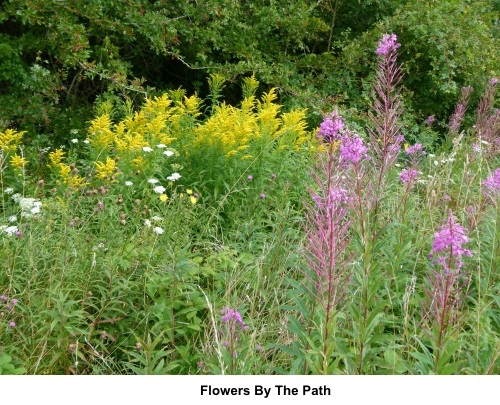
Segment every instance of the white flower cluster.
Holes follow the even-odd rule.
[[[5,233],[10,237],[12,237],[17,231],[18,233],[18,227],[14,225],[12,226],[3,225],[1,226],[0,227],[0,233]]]
[[[29,198],[21,197],[20,194],[14,194],[12,197],[16,203],[18,203],[21,210],[21,216],[26,218],[30,218],[34,215],[40,214],[42,205],[42,202],[34,198]]]
[[[173,173],[173,174],[167,177],[167,179],[171,181],[175,181],[181,178],[181,175],[178,173]]]

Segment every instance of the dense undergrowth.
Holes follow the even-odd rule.
[[[178,89],[147,100],[137,111],[129,104],[100,103],[87,132],[72,131],[70,147],[41,146],[36,142],[22,143],[29,134],[8,129],[0,133],[0,373],[57,374],[492,374],[500,372],[500,240],[499,114],[493,107],[497,80],[491,79],[480,101],[474,127],[461,128],[468,101],[466,88],[442,142],[432,138],[432,116],[421,130],[427,142],[408,145],[402,120],[401,77],[395,36],[384,36],[377,51],[377,67],[369,127],[351,126],[337,110],[326,116],[319,129],[307,129],[305,110],[281,111],[274,89],[258,96],[258,83],[253,77],[243,80],[242,104],[233,107],[220,99],[224,78],[212,74],[207,101]]]

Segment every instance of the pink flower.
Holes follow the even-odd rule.
[[[240,325],[241,329],[246,330],[249,326],[245,325],[239,312],[234,309],[227,307],[226,306],[222,312],[223,314],[221,321],[224,323],[235,323],[239,325]]]
[[[413,182],[418,176],[421,172],[414,169],[403,169],[400,175],[400,179],[403,183],[407,184]]]
[[[355,164],[359,162],[363,159],[368,159],[367,148],[364,144],[362,138],[355,136],[353,137],[346,137],[342,138],[342,142],[340,146],[340,158],[342,162],[353,163]]]
[[[482,183],[483,187],[483,193],[487,196],[491,198],[491,199],[500,198],[500,168],[495,169],[495,170],[493,175],[486,178],[486,180]]]
[[[390,34],[384,34],[381,40],[378,45],[376,52],[377,55],[381,55],[386,56],[400,47],[400,45],[397,41],[397,36],[394,34],[388,35]]]
[[[406,154],[411,155],[415,155],[419,152],[422,151],[422,154],[426,154],[425,153],[423,150],[423,145],[421,144],[414,144],[416,145],[409,146],[406,150]]]
[[[334,112],[325,117],[324,121],[320,125],[320,127],[318,131],[318,135],[323,137],[326,142],[331,142],[338,139],[338,135],[344,128],[344,123],[341,116],[335,110]]]
[[[471,251],[462,247],[470,241],[466,233],[466,229],[458,223],[458,221],[450,209],[446,225],[440,226],[440,230],[435,235],[432,251],[439,254],[438,257],[438,262],[444,267],[446,271],[449,271],[452,266],[452,262],[454,259],[456,268],[458,269],[462,267],[461,257],[464,255],[470,257],[472,256]]]

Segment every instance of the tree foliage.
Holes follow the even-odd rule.
[[[266,89],[277,86],[279,97],[291,107],[308,107],[311,113],[323,112],[336,103],[355,110],[365,104],[372,79],[370,74],[374,61],[374,45],[382,33],[395,31],[403,45],[401,55],[404,62],[409,105],[422,115],[433,114],[444,117],[448,113],[462,86],[484,83],[486,78],[498,74],[498,3],[493,1],[445,0],[441,1],[397,0],[318,0],[207,0],[158,0],[97,0],[90,2],[79,0],[0,0],[0,100],[2,107],[0,126],[14,125],[44,133],[56,132],[61,137],[71,127],[82,125],[89,116],[89,108],[96,99],[113,95],[135,99],[139,102],[157,89],[172,89],[181,86],[204,97],[208,91],[206,80],[210,74],[219,73],[228,79],[225,97],[231,101],[241,101],[236,77],[255,75]]]

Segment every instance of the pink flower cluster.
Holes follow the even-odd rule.
[[[451,269],[453,260],[455,263],[456,269],[460,269],[462,265],[461,257],[464,255],[469,257],[472,256],[471,251],[462,247],[470,241],[466,233],[466,229],[458,223],[457,219],[450,210],[446,224],[441,227],[439,231],[435,235],[432,251],[439,254],[438,259],[439,263],[448,271]]]
[[[362,159],[368,159],[367,148],[364,144],[362,138],[357,136],[351,137],[342,137],[342,142],[340,146],[340,159],[342,163],[350,163],[355,164],[359,163]]]
[[[322,137],[327,142],[331,142],[338,139],[340,133],[344,128],[344,123],[341,116],[335,111],[328,115],[320,125],[317,135]]]
[[[409,155],[417,155],[420,151],[422,155],[423,155],[427,154],[423,150],[423,145],[421,144],[414,144],[416,145],[409,146],[406,150],[406,154]]]
[[[493,199],[500,199],[500,168],[497,168],[491,176],[487,177],[485,181],[482,183],[483,187],[483,193],[487,196]]]
[[[234,309],[227,307],[225,307],[222,312],[223,316],[222,315],[221,321],[224,323],[235,324],[239,325],[242,330],[246,330],[248,327],[243,321],[241,316],[239,312]]]
[[[394,34],[388,35],[390,34],[384,34],[381,40],[378,45],[376,52],[377,55],[381,55],[386,56],[401,46],[399,45],[402,45],[397,42],[397,36]]]
[[[416,180],[416,179],[421,172],[414,169],[403,169],[400,175],[400,179],[403,183],[407,184],[412,182]]]

